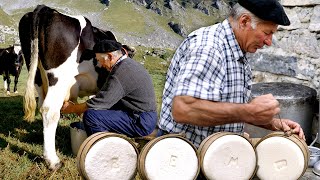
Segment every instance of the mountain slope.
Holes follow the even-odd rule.
[[[139,45],[148,47],[169,48],[173,49],[177,47],[186,35],[197,28],[213,24],[221,19],[225,16],[228,5],[222,0],[213,0],[211,1],[205,0],[192,1],[174,0],[115,0],[109,1],[109,5],[102,4],[99,0],[68,0],[28,0],[27,3],[21,3],[21,0],[1,0],[0,5],[0,14],[1,16],[0,25],[6,24],[17,30],[18,23],[23,14],[34,9],[39,4],[44,4],[66,14],[77,15],[82,15],[86,17],[91,21],[93,25],[105,30],[110,30],[115,34],[119,41],[130,45],[137,46]],[[15,39],[18,43],[18,38],[16,35]],[[179,34],[175,33],[179,30]],[[172,29],[174,27],[179,29]],[[218,4],[220,9],[217,8]]]

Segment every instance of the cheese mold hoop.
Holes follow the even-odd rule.
[[[151,180],[178,179],[189,180],[196,179],[200,171],[199,162],[197,156],[197,152],[195,146],[181,135],[175,134],[168,134],[156,138],[148,142],[142,149],[139,155],[138,166],[138,171],[141,178]]]
[[[111,179],[117,180],[121,179],[122,180],[133,179],[136,174],[138,151],[135,145],[132,140],[124,135],[119,134],[115,133],[104,132],[100,132],[92,135],[87,138],[81,145],[78,152],[77,157],[77,167],[80,174],[83,178],[92,180]]]
[[[255,146],[257,154],[259,167],[256,174],[259,178],[264,180],[283,179],[298,179],[303,176],[308,166],[308,162],[310,155],[307,144],[296,135],[295,134],[287,136],[282,132],[274,132],[267,135],[260,140]]]
[[[236,180],[247,180],[253,178],[256,170],[257,157],[253,146],[250,141],[250,140],[239,134],[228,132],[219,132],[211,135],[204,139],[200,145],[198,149],[198,154],[200,161],[201,170],[204,176],[209,180]]]

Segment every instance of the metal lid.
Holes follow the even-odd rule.
[[[298,84],[291,83],[277,82],[270,82],[268,83],[261,83],[253,84],[252,87],[252,96],[254,97],[262,95],[271,93],[277,99],[296,99],[315,98],[317,94],[316,90],[310,87]]]

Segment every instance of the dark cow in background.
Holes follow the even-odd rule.
[[[93,53],[86,49],[92,49],[97,41],[104,39],[116,40],[114,35],[108,31],[106,32],[92,26],[90,21],[86,18],[82,16],[72,16],[63,14],[44,5],[38,5],[35,10],[24,15],[19,22],[19,34],[22,49],[29,72],[24,102],[25,119],[30,121],[34,120],[36,104],[34,90],[35,84],[39,96],[38,101],[38,107],[42,115],[43,121],[44,145],[44,157],[50,169],[54,170],[60,167],[61,163],[56,153],[55,144],[55,136],[56,130],[60,116],[60,110],[64,101],[76,100],[78,96],[94,95],[105,81],[107,73],[101,68],[97,67],[97,62]],[[124,46],[129,52],[134,50]]]
[[[11,47],[0,49],[0,73],[3,77],[4,85],[4,92],[5,90],[7,95],[10,95],[10,86],[11,80],[10,75],[14,76],[14,92],[18,94],[17,87],[19,77],[24,61],[22,53],[19,46],[12,45]]]

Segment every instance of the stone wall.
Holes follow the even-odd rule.
[[[320,4],[320,0],[282,0],[281,2],[285,9],[291,22],[291,26],[279,26],[278,32],[274,34],[273,41],[273,45],[248,56],[253,67],[255,78],[255,82],[280,81],[284,81],[302,84],[316,89],[319,94],[320,80]]]
[[[319,99],[320,85],[320,0],[281,0],[280,2],[283,6],[291,22],[291,26],[279,26],[278,32],[274,34],[273,41],[273,45],[260,50],[254,54],[250,54],[248,57],[252,66],[254,77],[254,82],[290,82],[305,85],[314,88],[318,93],[317,99]],[[316,112],[313,124],[313,134],[319,131],[318,124],[318,115],[319,107],[316,107]]]

